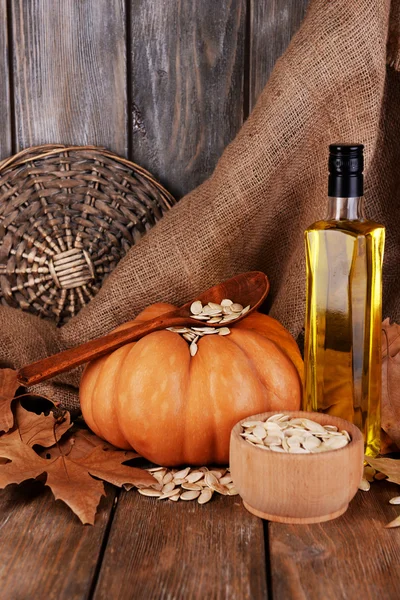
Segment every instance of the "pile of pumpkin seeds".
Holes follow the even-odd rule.
[[[193,302],[190,308],[191,314],[194,319],[201,321],[210,326],[188,327],[174,327],[168,328],[168,330],[181,335],[190,345],[190,355],[194,357],[198,350],[197,342],[202,337],[206,335],[215,334],[223,336],[228,335],[231,330],[227,327],[213,327],[211,325],[228,323],[232,322],[244,315],[250,310],[250,305],[243,307],[240,303],[235,303],[229,299],[223,299],[220,304],[211,302],[203,306],[202,301],[197,301]]]
[[[241,436],[249,443],[268,451],[293,453],[297,454],[314,453],[338,449],[347,445],[351,439],[347,430],[339,431],[337,427],[332,425],[324,426],[308,418],[293,418],[282,413],[271,416],[265,421],[252,420],[243,423]]]
[[[187,467],[179,470],[162,467],[156,467],[147,469],[154,477],[158,483],[146,488],[137,489],[139,493],[145,496],[154,497],[160,500],[167,499],[173,501],[183,500],[188,501],[197,499],[198,504],[204,504],[211,500],[214,492],[224,495],[228,495],[233,496],[238,494],[232,481],[229,469],[225,468],[215,468],[210,470],[206,467],[194,468]]]

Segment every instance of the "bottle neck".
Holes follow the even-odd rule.
[[[328,212],[326,220],[333,220],[337,221],[344,220],[365,220],[364,207],[364,199],[363,195],[358,197],[347,198],[331,197],[328,198]]]

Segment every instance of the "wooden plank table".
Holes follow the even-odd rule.
[[[264,522],[245,511],[239,497],[215,496],[209,504],[200,507],[196,502],[171,503],[141,496],[134,491],[117,494],[111,486],[102,501],[94,526],[83,526],[61,501],[54,502],[50,490],[44,491],[39,482],[28,482],[18,487],[13,485],[0,492],[0,595],[2,600],[61,599],[77,600],[92,598],[96,600],[210,598],[226,599],[327,600],[397,600],[400,596],[400,529],[385,530],[384,525],[399,513],[399,508],[388,503],[388,499],[399,493],[398,486],[385,482],[373,483],[370,492],[358,492],[345,515],[329,523],[298,526]]]

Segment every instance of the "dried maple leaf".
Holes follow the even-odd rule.
[[[71,428],[70,416],[67,411],[58,418],[54,418],[53,412],[46,416],[44,413],[38,414],[29,411],[22,407],[18,401],[15,411],[15,416],[16,424],[12,431],[7,436],[8,440],[15,438],[19,439],[24,443],[31,447],[38,445],[44,447],[48,447],[52,446],[59,441],[66,431]]]
[[[396,324],[390,324],[390,320],[386,319],[382,325],[382,399],[381,422],[382,428],[398,448],[400,448],[400,326]],[[393,451],[393,447],[388,447],[386,451]]]
[[[16,392],[20,386],[19,382],[17,380],[17,373],[15,370],[7,368],[8,369],[0,369],[0,431],[4,431],[6,432],[13,426],[14,418],[11,408],[12,401],[14,400]]]
[[[0,465],[0,489],[12,483],[16,483],[46,475],[45,485],[50,487],[56,499],[62,500],[74,511],[83,523],[93,524],[98,504],[105,492],[103,483],[94,477],[100,478],[120,487],[124,484],[132,484],[138,487],[143,487],[158,483],[147,471],[121,464],[139,455],[132,453],[104,448],[104,443],[98,445],[94,444],[91,450],[82,455],[82,449],[79,442],[68,440],[69,444],[60,443],[45,453],[51,457],[48,459],[42,458],[14,431],[4,435],[0,439],[0,457],[11,461],[4,465]],[[40,439],[40,434],[36,433],[34,438],[28,438],[31,444],[33,439]],[[36,415],[37,419],[43,422],[42,415]],[[67,450],[67,454],[62,454],[63,447]],[[84,443],[87,449],[87,437]],[[77,448],[74,454],[75,444]]]

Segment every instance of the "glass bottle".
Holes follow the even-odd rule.
[[[384,227],[365,218],[363,192],[363,146],[359,144],[334,144],[329,147],[330,151],[329,162],[328,213],[325,219],[310,226],[305,233],[307,281],[305,335],[305,383],[303,403],[304,410],[323,412],[346,419],[357,425],[364,434],[366,455],[375,456],[379,453],[380,440],[381,356],[381,274],[385,233]]]

